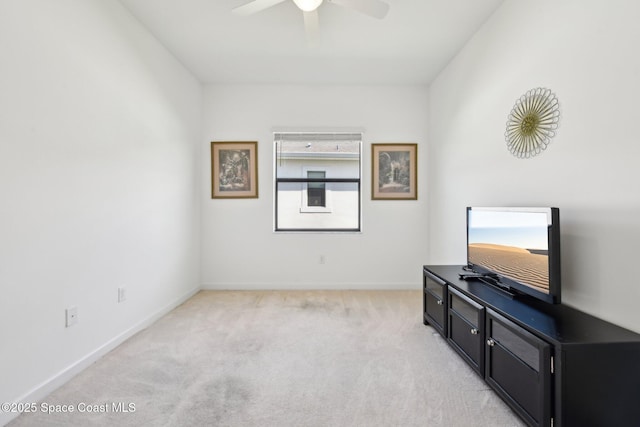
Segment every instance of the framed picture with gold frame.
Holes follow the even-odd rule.
[[[417,200],[417,143],[377,143],[372,145],[372,200]]]
[[[212,198],[258,198],[257,141],[250,142],[211,142],[212,195]]]

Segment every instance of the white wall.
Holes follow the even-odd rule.
[[[640,332],[640,312],[636,309],[640,296],[640,282],[633,277],[636,267],[640,237],[640,194],[638,190],[637,161],[640,156],[640,143],[637,129],[640,92],[640,57],[637,53],[640,36],[640,4],[631,0],[600,1],[556,0],[529,1],[507,0],[430,87],[430,155],[429,172],[430,208],[429,259],[430,263],[463,263],[465,259],[465,205],[553,205],[561,209],[563,297],[565,303]],[[519,160],[508,153],[503,136],[507,116],[517,98],[534,87],[549,87],[560,100],[561,118],[559,132],[545,153],[533,159]]]
[[[160,46],[117,1],[89,0],[1,0],[0,5],[0,275],[0,379],[0,402],[37,398],[154,317],[179,303],[199,288],[199,173],[198,158],[202,108],[202,89],[199,83]],[[79,323],[65,329],[65,307],[78,307]],[[127,302],[117,304],[117,287],[126,286]],[[8,418],[3,413],[0,424]]]
[[[426,258],[427,218],[426,177],[427,91],[425,87],[247,86],[222,86],[213,85],[205,87],[204,116],[204,152],[210,151],[208,141],[258,140],[259,178],[259,198],[238,200],[210,199],[211,156],[203,156],[203,246],[202,267],[203,287],[212,289],[335,288],[419,288],[421,284],[421,266]],[[363,232],[359,234],[274,234],[273,229],[273,130],[364,130],[363,159]],[[371,142],[415,142],[419,144],[418,157],[419,192],[417,201],[371,201]],[[326,263],[320,264],[320,255],[325,255]]]

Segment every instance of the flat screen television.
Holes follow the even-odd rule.
[[[552,304],[561,303],[560,242],[559,209],[552,207],[467,207],[467,268],[488,282],[516,294],[524,294]]]

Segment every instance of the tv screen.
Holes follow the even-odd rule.
[[[523,208],[509,207],[494,208],[476,207],[467,207],[467,265],[476,273],[483,274],[500,286],[551,303],[560,303],[560,266],[559,209],[550,207]]]

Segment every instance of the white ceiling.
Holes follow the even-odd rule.
[[[318,8],[320,27],[317,43],[311,47],[306,40],[302,12],[289,0],[251,16],[237,16],[230,11],[250,0],[120,0],[159,41],[165,46],[203,83],[275,83],[310,84],[429,84],[504,0],[386,0],[390,5],[389,13],[382,21],[327,2]]]

